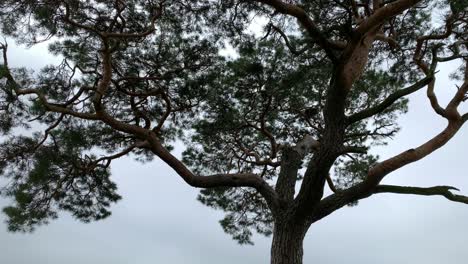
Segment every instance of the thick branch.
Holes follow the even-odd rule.
[[[329,174],[326,179],[328,185],[330,189],[333,193],[336,193],[340,190],[338,190],[333,182],[333,181],[330,174]]]
[[[372,185],[377,185],[385,176],[394,171],[408,164],[412,163],[421,159],[432,153],[447,143],[458,131],[462,126],[464,122],[458,121],[451,121],[445,129],[440,133],[425,143],[414,149],[410,149],[384,161],[379,163],[370,169],[368,173],[368,176],[365,182]]]
[[[421,0],[399,0],[388,4],[385,6],[376,10],[376,12],[362,22],[356,30],[359,34],[363,35],[372,30],[380,25],[385,21],[390,18],[397,15],[421,2]]]
[[[289,147],[285,147],[282,151],[280,171],[276,183],[275,189],[281,199],[287,202],[291,202],[294,198],[295,190],[295,185],[297,181],[298,173],[302,163],[302,155],[293,148]]]
[[[366,154],[368,151],[368,147],[356,146],[344,146],[341,150],[340,155],[343,155],[351,153]]]
[[[390,173],[401,168],[406,165],[424,158],[446,144],[458,131],[468,119],[468,114],[460,116],[458,112],[457,107],[463,99],[463,95],[468,91],[468,86],[466,81],[458,91],[445,111],[450,114],[447,115],[448,125],[443,131],[428,141],[416,148],[408,150],[377,164],[373,167],[369,169],[367,177],[363,182],[346,190],[342,190],[323,199],[314,210],[308,221],[313,222],[317,221],[338,209],[354,201],[368,197],[376,191],[384,191],[378,185],[383,178]],[[466,202],[468,198],[461,196],[447,193],[447,189],[440,188],[422,189],[405,189],[405,187],[391,188],[390,189],[401,192],[407,192],[414,191],[418,194],[435,195],[442,195],[453,201],[462,202]],[[466,70],[465,76],[468,80],[468,70]]]
[[[430,82],[428,86],[427,93],[426,93],[432,108],[434,111],[436,113],[441,116],[445,118],[447,117],[447,114],[445,110],[440,105],[437,97],[434,90],[435,90],[435,80],[434,80]]]
[[[279,203],[277,195],[275,191],[266,181],[256,174],[250,173],[224,174],[219,174],[204,176],[195,175],[179,160],[168,151],[161,143],[154,134],[150,134],[150,149],[160,158],[173,169],[177,172],[177,173],[185,182],[191,186],[199,188],[228,187],[251,187],[256,189],[266,200],[271,209],[274,213],[278,207],[278,203]]]
[[[457,109],[461,102],[465,101],[467,99],[468,89],[468,59],[465,63],[464,76],[464,82],[447,106],[446,109],[447,114],[447,118],[456,119],[460,118],[460,115]]]
[[[468,204],[468,197],[460,195],[453,194],[451,190],[459,191],[456,188],[448,186],[438,186],[426,188],[384,185],[378,185],[372,189],[367,189],[365,182],[357,185],[345,190],[341,190],[323,199],[315,209],[314,212],[309,220],[309,224],[315,222],[329,215],[335,211],[352,202],[366,198],[376,193],[390,193],[409,194],[430,196],[437,195],[443,196],[452,201]]]
[[[307,135],[293,147],[285,147],[282,152],[281,163],[281,168],[276,185],[276,190],[280,198],[287,201],[292,201],[294,198],[295,188],[296,180],[297,182],[298,171],[300,168],[303,160],[306,155],[311,152],[318,149],[320,147],[320,143],[311,136]]]
[[[430,154],[444,145],[456,134],[468,117],[464,120],[454,121],[450,121],[447,127],[440,133],[425,143],[414,149],[411,149],[377,164],[369,170],[367,178],[362,182],[348,189],[337,192],[323,199],[315,208],[309,220],[311,222],[317,221],[330,214],[336,210],[354,201],[368,197],[374,193],[380,182],[386,175],[406,165],[419,160]],[[453,196],[454,199],[462,199],[458,196]]]

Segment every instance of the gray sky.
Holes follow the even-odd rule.
[[[73,219],[66,213],[50,224],[39,228],[32,234],[7,234],[5,224],[0,224],[0,262],[7,264],[82,264],[100,264],[104,263],[121,264],[141,264],[168,263],[172,264],[251,263],[269,263],[270,238],[255,237],[255,246],[240,246],[223,232],[217,221],[222,218],[222,213],[203,206],[195,200],[198,191],[188,186],[170,169],[158,160],[143,165],[129,158],[124,158],[113,163],[112,172],[123,200],[113,207],[113,215],[104,221],[84,224]],[[468,205],[454,203],[440,197],[424,197],[390,194],[380,194],[364,200],[356,207],[342,209],[312,226],[306,238],[304,247],[305,263],[337,264],[342,263],[379,264],[410,263],[439,264],[466,264],[468,259],[468,230],[465,224],[468,217]],[[468,126],[465,126],[449,144],[424,160],[408,166],[388,176],[383,183],[419,186],[452,185],[461,189],[462,193],[468,195],[468,182],[466,168],[468,149]],[[418,145],[442,130],[446,123],[432,112],[423,90],[411,97],[409,113],[401,118],[402,130],[389,146],[376,150],[381,157],[385,158]],[[43,45],[26,51],[12,46],[9,55],[11,65],[37,68],[52,61]],[[443,103],[456,88],[446,77],[454,65],[444,65],[439,74],[437,91]],[[0,198],[0,207],[5,206],[9,202]],[[4,215],[0,215],[0,221],[4,221]]]

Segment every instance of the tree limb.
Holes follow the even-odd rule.
[[[2,50],[3,54],[3,58],[4,64],[3,66],[5,71],[4,76],[11,85],[12,89],[17,96],[26,95],[36,95],[45,108],[50,111],[54,112],[68,115],[88,120],[99,120],[99,117],[97,115],[90,113],[83,113],[74,111],[71,109],[49,102],[46,98],[44,94],[40,91],[36,89],[28,89],[26,88],[22,89],[20,85],[16,81],[11,72],[9,68],[7,54],[7,50],[8,46],[6,43],[0,45],[0,49]]]
[[[291,43],[289,40],[288,36],[278,27],[272,24],[270,26],[277,32],[278,32],[283,39],[290,52],[297,56],[298,56],[304,52],[308,47],[307,46],[302,49],[298,51]]]
[[[354,201],[368,197],[378,190],[380,181],[388,174],[409,164],[424,158],[446,144],[459,130],[468,119],[468,113],[462,116],[458,112],[457,107],[463,100],[464,96],[468,91],[468,68],[465,71],[465,81],[444,111],[448,113],[447,117],[448,123],[447,127],[440,133],[418,147],[413,149],[410,149],[377,164],[369,169],[366,179],[362,182],[348,189],[333,194],[321,200],[319,204],[314,209],[308,221],[313,222],[317,221],[330,214],[336,210]],[[459,202],[465,202],[467,198],[463,196],[448,194],[448,189],[439,188],[427,189],[411,189],[421,193],[435,193],[433,195],[443,195],[451,200]],[[396,188],[392,189],[401,192],[405,191],[409,192],[410,189]]]
[[[397,91],[389,96],[383,101],[379,104],[370,108],[366,109],[362,111],[349,116],[348,121],[348,125],[364,119],[368,118],[377,114],[383,111],[390,106],[395,102],[401,98],[405,96],[415,92],[421,89],[427,85],[433,80],[434,76],[428,76],[423,79],[412,85],[403,89]]]
[[[100,162],[105,161],[105,167],[108,167],[112,161],[112,160],[117,159],[126,155],[130,153],[137,148],[141,148],[148,147],[148,142],[146,141],[139,141],[122,150],[121,151],[109,156],[107,156],[101,157],[93,162],[96,164],[97,164]]]
[[[360,183],[346,190],[341,190],[332,194],[321,200],[321,201],[315,209],[309,221],[311,223],[315,222],[329,215],[340,208],[352,202],[369,197],[373,194],[382,193],[390,193],[409,194],[430,196],[437,195],[443,196],[452,201],[468,204],[468,197],[454,194],[450,191],[454,190],[458,191],[458,189],[450,186],[438,186],[426,188],[418,187],[395,186],[389,185],[378,185],[372,189],[366,189],[365,183]],[[367,191],[363,192],[361,191],[365,188]]]
[[[329,173],[326,179],[328,185],[330,189],[333,193],[336,193],[340,190],[338,190],[333,182],[332,178],[331,177]]]
[[[250,187],[254,188],[264,197],[273,213],[275,213],[278,207],[279,201],[277,194],[273,188],[262,178],[256,174],[252,173],[220,174],[205,176],[194,175],[181,161],[174,156],[163,146],[154,133],[152,133],[149,140],[150,146],[150,150],[154,153],[173,169],[185,182],[191,186],[199,188],[230,187]]]
[[[402,12],[412,7],[423,0],[399,0],[388,4],[383,7],[378,9],[369,17],[361,22],[360,26],[356,30],[357,33],[363,35],[372,30],[381,24],[386,20],[401,13]]]
[[[393,157],[379,163],[373,167],[369,169],[367,179],[364,181],[368,184],[373,185],[377,185],[385,176],[394,171],[408,164],[412,163],[421,159],[432,153],[447,143],[458,131],[462,126],[464,122],[458,121],[450,121],[447,127],[440,133],[428,141],[416,148],[405,151]]]
[[[340,154],[342,155],[350,153],[366,154],[368,151],[368,147],[356,146],[344,146],[341,150]]]
[[[314,40],[325,52],[330,59],[335,62],[337,58],[332,48],[336,48],[334,44],[326,38],[315,23],[301,7],[292,4],[286,3],[280,0],[257,0],[255,1],[260,2],[270,6],[280,13],[292,16],[296,18],[302,26],[306,29],[309,34]]]
[[[307,134],[303,139],[296,143],[296,145],[291,147],[284,147],[282,151],[280,172],[276,184],[276,191],[281,199],[287,201],[291,201],[294,199],[295,189],[295,185],[297,181],[298,176],[298,172],[301,166],[303,160],[306,155],[311,152],[319,149],[320,143],[311,136]]]
[[[452,201],[457,202],[468,204],[468,197],[454,194],[450,191],[460,191],[457,188],[449,186],[443,186],[425,187],[427,188],[419,187],[400,186],[388,185],[379,185],[375,188],[374,193],[389,193],[406,194],[410,194],[428,196],[440,195]]]

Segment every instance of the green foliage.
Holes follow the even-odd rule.
[[[358,183],[363,181],[367,174],[368,169],[375,165],[378,160],[378,156],[368,155],[358,155],[358,156],[348,159],[343,158],[337,162],[337,166],[335,166],[335,173],[337,177],[336,187],[339,189],[346,189]]]
[[[448,1],[452,10],[458,12],[467,11],[468,9],[468,5],[467,1],[461,0],[450,0]]]
[[[224,231],[230,235],[241,244],[253,244],[251,239],[252,231],[250,230],[255,230],[256,232],[267,236],[271,235],[273,226],[273,220],[270,215],[268,207],[257,192],[243,188],[215,188],[213,189],[203,189],[200,193],[197,199],[205,205],[227,212],[226,216],[219,221]]]
[[[12,181],[2,190],[2,194],[14,198],[15,204],[4,209],[8,217],[8,226],[11,231],[32,231],[36,225],[47,223],[48,219],[56,217],[59,209],[71,212],[73,216],[85,222],[102,219],[110,215],[108,208],[112,202],[117,202],[121,198],[116,192],[116,185],[111,181],[108,168],[94,162],[93,157],[79,154],[85,149],[90,147],[79,132],[58,131],[54,133],[54,144],[39,146],[37,141],[26,137],[14,137],[0,146],[3,161],[0,168],[4,176]]]

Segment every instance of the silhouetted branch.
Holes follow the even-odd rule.
[[[454,194],[450,191],[460,191],[457,188],[449,186],[443,186],[425,187],[427,188],[419,187],[400,186],[388,185],[378,185],[373,193],[387,193],[406,194],[410,194],[427,196],[431,196],[438,195],[443,196],[449,200],[462,203],[468,204],[468,197]]]
[[[352,115],[348,118],[348,123],[351,124],[356,122],[373,116],[383,111],[389,107],[395,102],[401,98],[405,96],[413,93],[421,89],[427,85],[433,80],[434,76],[427,76],[427,77],[410,86],[403,89],[397,91],[389,96],[383,101],[377,105],[359,112]]]
[[[336,56],[333,50],[336,46],[330,41],[326,38],[315,23],[305,11],[301,7],[278,0],[256,0],[259,2],[263,3],[272,7],[276,9],[280,13],[289,15],[295,17],[306,30],[309,34],[320,47],[325,51],[327,55],[332,61],[336,61]]]

